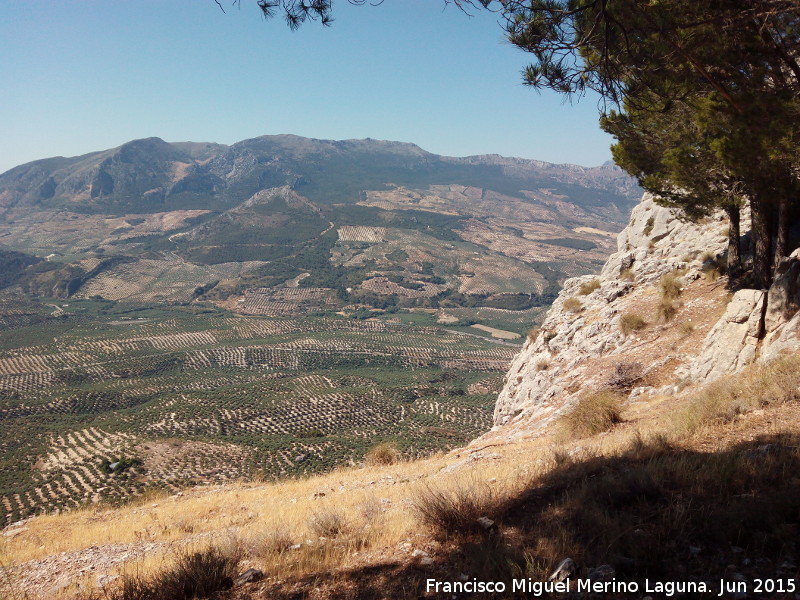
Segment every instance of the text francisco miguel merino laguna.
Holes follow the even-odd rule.
[[[632,581],[619,581],[615,580],[602,582],[589,579],[566,579],[560,582],[550,581],[538,581],[528,578],[514,579],[509,583],[498,581],[480,581],[476,579],[457,581],[439,581],[428,578],[426,582],[426,593],[489,593],[520,592],[536,597],[544,594],[578,592],[613,593],[658,593],[668,597],[678,594],[697,593],[719,596],[733,592],[758,593],[766,591],[794,592],[797,588],[796,581],[792,579],[756,579],[751,582],[720,580],[717,590],[709,583],[701,581],[655,581],[646,579],[643,583]]]

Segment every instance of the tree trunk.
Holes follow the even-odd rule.
[[[789,207],[787,199],[785,195],[781,194],[778,205],[777,213],[776,237],[775,242],[773,266],[776,270],[782,258],[788,255],[788,238],[789,220],[788,215],[789,211]]]
[[[751,203],[752,231],[754,246],[753,269],[753,286],[758,289],[765,289],[770,286],[772,278],[771,268],[772,264],[771,243],[772,239],[771,230],[772,219],[770,213],[771,206],[767,203],[752,198]]]
[[[727,271],[730,279],[738,277],[741,272],[740,237],[740,210],[737,204],[731,204],[724,207],[729,219],[727,263]]]

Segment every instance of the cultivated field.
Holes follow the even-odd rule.
[[[52,303],[63,315],[6,330],[0,338],[0,423],[7,434],[0,442],[0,522],[9,523],[34,513],[61,510],[92,502],[122,503],[153,487],[175,490],[192,485],[257,477],[270,479],[327,470],[337,465],[361,461],[369,448],[380,442],[393,442],[406,457],[419,456],[464,442],[489,428],[495,392],[516,349],[439,327],[331,317],[248,317],[196,306],[165,308],[74,299]],[[320,294],[311,288],[282,289],[286,302],[303,301],[292,294]]]

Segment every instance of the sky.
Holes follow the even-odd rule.
[[[522,84],[521,72],[530,57],[504,40],[498,15],[475,9],[470,17],[442,0],[385,0],[378,6],[353,6],[344,0],[335,2],[332,28],[309,22],[293,33],[281,20],[264,21],[254,0],[241,0],[239,7],[223,0],[224,14],[213,0],[0,0],[0,39],[4,48],[0,62],[0,173],[29,161],[52,156],[73,156],[117,146],[133,139],[156,136],[168,141],[199,141],[229,144],[261,135],[288,133],[323,139],[370,138],[412,142],[437,155],[462,156],[491,153],[594,167],[610,159],[612,138],[598,128],[598,99],[589,97],[570,102],[550,91],[538,92]]]

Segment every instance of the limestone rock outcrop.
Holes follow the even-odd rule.
[[[494,410],[495,430],[530,432],[547,424],[551,419],[570,407],[583,391],[619,386],[619,373],[638,373],[626,391],[632,399],[650,393],[676,394],[687,383],[706,382],[741,369],[756,360],[774,358],[781,350],[800,350],[800,250],[782,262],[771,290],[742,289],[731,295],[725,287],[725,278],[713,283],[704,277],[714,259],[723,256],[727,245],[727,220],[722,213],[698,223],[683,221],[675,211],[657,205],[648,193],[634,209],[628,226],[618,235],[617,252],[610,256],[599,276],[585,276],[567,280],[538,332],[533,331],[511,365]],[[679,318],[669,323],[659,318],[658,305],[663,299],[658,285],[666,273],[672,273],[688,291],[679,301]],[[647,326],[627,328],[621,322],[633,314]],[[743,214],[742,231],[748,231],[749,217]]]

